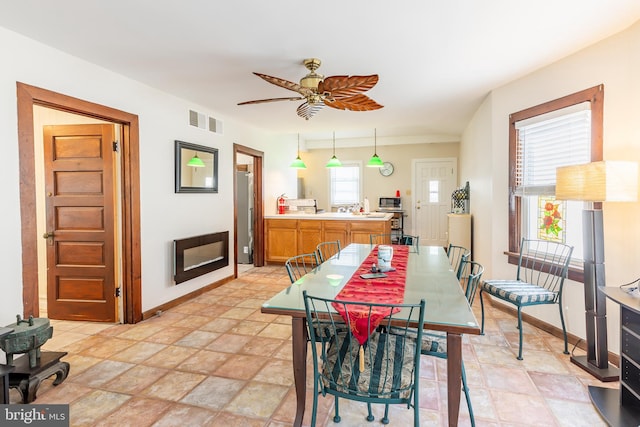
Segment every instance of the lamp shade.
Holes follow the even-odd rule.
[[[637,200],[638,190],[638,164],[634,162],[618,161],[600,161],[585,164],[560,167],[556,169],[556,200],[573,200],[599,202],[609,201],[632,202]]]
[[[189,161],[187,164],[187,166],[194,167],[205,167],[205,163],[199,158],[197,154],[195,154]]]
[[[338,158],[334,155],[333,156],[326,165],[327,168],[339,167],[343,166],[342,165]]]
[[[374,155],[371,157],[366,166],[369,167],[373,167],[380,168],[383,166],[383,162],[377,154],[377,129],[374,129]]]
[[[291,168],[302,169],[306,169],[306,166],[302,159],[298,156],[290,165]]]
[[[374,154],[370,159],[367,164],[366,166],[369,167],[381,167],[383,166],[383,162],[377,154]]]

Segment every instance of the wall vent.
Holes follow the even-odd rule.
[[[205,115],[192,110],[189,110],[189,124],[192,126],[198,127],[206,130],[206,126]]]
[[[223,133],[223,123],[219,120],[212,117],[208,117],[204,114],[193,110],[189,110],[189,125],[203,129],[207,129],[212,132],[222,135]]]
[[[216,119],[212,117],[209,117],[209,130],[212,132],[222,135],[223,133],[223,125],[221,121]]]

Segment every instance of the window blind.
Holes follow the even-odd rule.
[[[555,191],[556,168],[561,166],[588,163],[591,157],[591,109],[577,109],[573,106],[566,109],[558,110],[552,115],[543,117],[539,120],[532,118],[516,123],[518,138],[516,157],[516,195],[554,195]]]
[[[348,165],[343,162],[343,166],[341,167],[329,169],[330,173],[330,180],[331,202],[332,205],[344,205],[357,203],[360,199],[360,169],[359,165]]]

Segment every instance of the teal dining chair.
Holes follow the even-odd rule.
[[[312,345],[313,375],[314,386],[311,427],[316,425],[319,394],[334,396],[335,413],[333,420],[337,424],[341,419],[339,413],[339,399],[345,399],[366,402],[368,410],[367,421],[374,421],[371,404],[385,404],[385,410],[381,423],[389,424],[389,404],[403,404],[413,409],[414,427],[420,426],[419,413],[419,388],[420,347],[418,343],[421,338],[424,324],[425,300],[417,304],[385,304],[360,302],[354,303],[312,296],[303,291],[303,296],[309,332],[312,342],[319,342],[320,346]],[[363,345],[354,337],[348,325],[336,311],[346,313],[346,317],[351,319],[350,314],[367,319],[366,330],[373,330]],[[372,312],[386,309],[391,314],[385,317],[378,326],[372,324]],[[418,325],[416,338],[416,328],[410,328],[407,318],[414,318]],[[392,322],[397,333],[393,334],[381,332],[390,329]]]
[[[341,248],[340,239],[335,241],[328,241],[319,243],[316,247],[316,252],[318,256],[320,264],[324,262],[328,259],[340,252]]]
[[[443,359],[447,359],[447,338],[446,333],[442,332],[428,330],[423,332],[421,343],[421,354],[435,357]],[[484,269],[482,265],[476,262],[470,261],[466,261],[465,271],[468,273],[464,278],[466,283],[465,296],[471,307],[475,299],[475,296],[479,287]],[[472,404],[467,383],[464,362],[462,362],[461,371],[461,377],[462,385],[469,413],[471,425],[475,427],[475,421]],[[390,328],[390,333],[395,334],[398,332],[395,326]],[[413,330],[413,336],[417,338],[417,331]]]
[[[465,247],[449,244],[447,250],[447,256],[454,272],[455,272],[459,281],[465,274],[464,269],[466,265],[466,261],[469,261],[471,256],[471,251]]]
[[[291,257],[285,261],[285,267],[289,276],[289,277],[292,284],[319,265],[318,257],[316,252],[312,252]]]
[[[419,245],[419,236],[415,236],[406,234],[370,234],[370,245],[385,244],[394,244],[411,246],[418,247]]]

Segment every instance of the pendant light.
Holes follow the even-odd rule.
[[[205,167],[205,163],[198,157],[197,152],[196,152],[194,156],[191,158],[187,164],[187,166],[201,168],[201,167]]]
[[[375,127],[374,129],[374,154],[370,159],[366,166],[369,167],[375,167],[379,168],[383,166],[383,162],[377,154],[377,133]]]
[[[332,157],[326,165],[327,168],[340,167],[342,166],[341,162],[338,159],[335,154],[335,130],[333,133],[333,155]]]
[[[297,156],[296,158],[290,165],[291,168],[302,169],[306,169],[306,165],[300,157],[299,152],[299,135],[298,133],[297,152]]]

